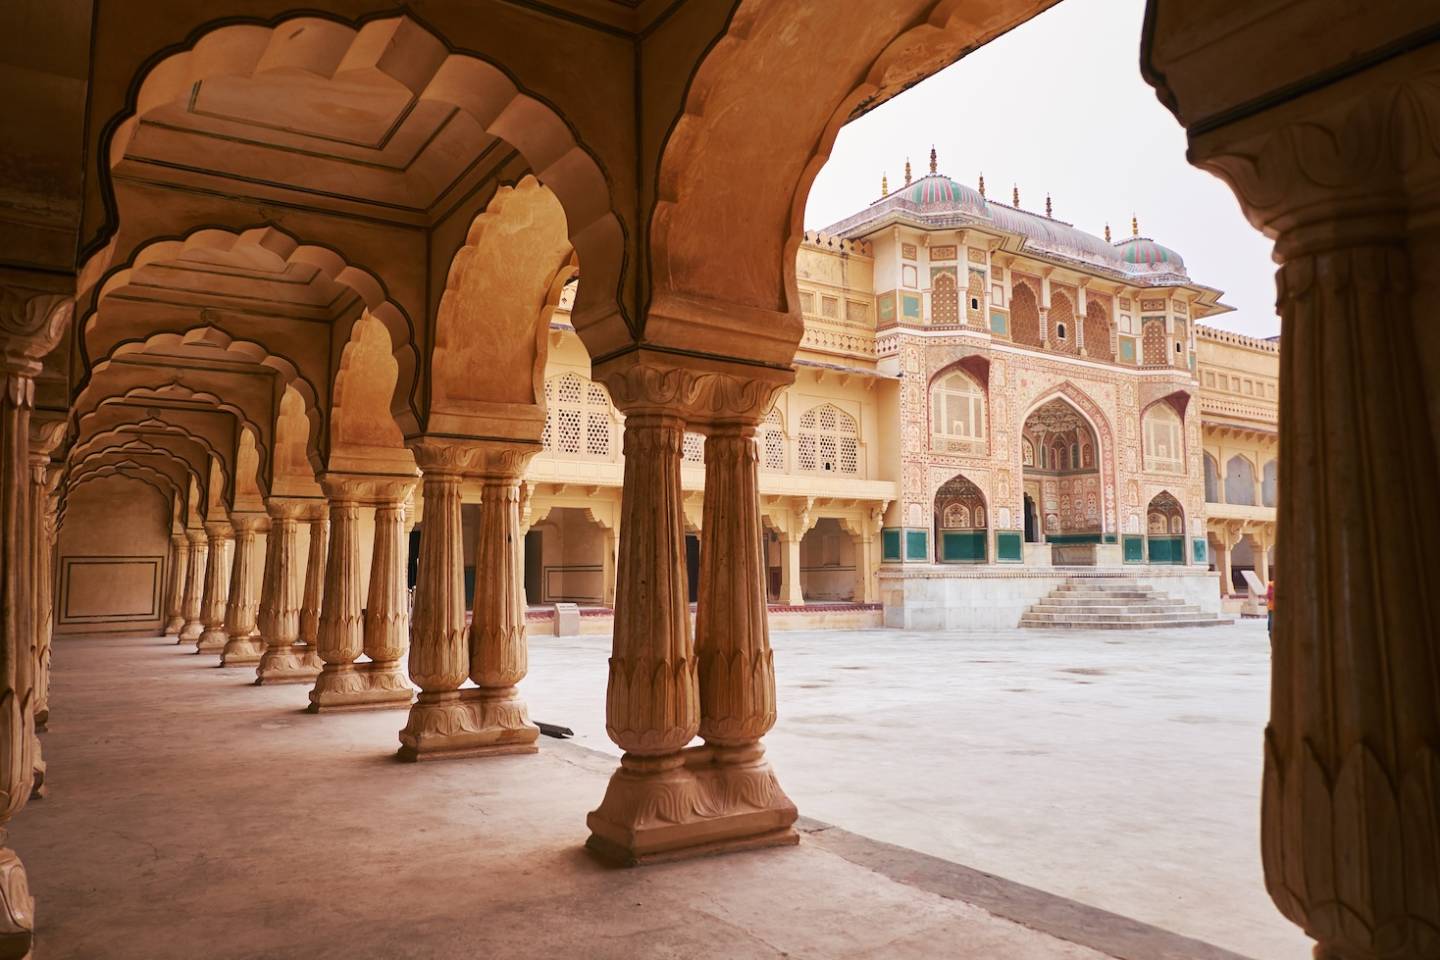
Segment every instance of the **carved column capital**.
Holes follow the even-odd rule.
[[[522,477],[530,461],[541,449],[539,444],[512,440],[422,437],[410,446],[422,473],[484,478],[517,478]]]
[[[272,521],[285,520],[293,520],[298,521],[308,519],[312,512],[316,510],[323,511],[327,509],[324,502],[311,498],[294,498],[272,497],[265,500],[266,512]]]
[[[1276,239],[1276,252],[1282,261],[1296,254],[1344,243],[1391,240],[1403,230],[1406,210],[1440,208],[1440,52],[1430,48],[1380,66],[1328,88],[1323,96],[1312,94],[1192,138],[1191,161],[1223,178],[1233,188],[1250,222]]]
[[[212,541],[218,540],[222,541],[230,539],[233,535],[232,523],[228,520],[224,521],[206,521],[203,525],[204,532],[207,538]]]
[[[9,282],[0,284],[0,371],[32,378],[40,371],[42,358],[56,346],[71,322],[74,306],[73,295]]]
[[[328,498],[334,502],[376,506],[407,500],[420,478],[412,476],[333,473],[321,474],[319,481]]]
[[[598,365],[593,374],[607,386],[616,405],[628,416],[647,413],[679,416],[703,429],[718,423],[758,423],[772,405],[778,392],[794,380],[794,370],[707,358],[681,357],[647,351],[638,351]]]

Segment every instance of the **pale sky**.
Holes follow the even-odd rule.
[[[1271,242],[1247,223],[1227,185],[1185,161],[1185,132],[1140,76],[1138,61],[1144,0],[1064,0],[1057,6],[843,128],[830,158],[811,190],[804,222],[811,230],[842,220],[879,197],[881,172],[887,173],[892,191],[901,184],[907,154],[916,178],[926,173],[932,141],[938,153],[940,172],[974,187],[983,171],[989,196],[1009,203],[1012,185],[1018,184],[1022,208],[1043,213],[1046,192],[1052,194],[1054,217],[1101,236],[1108,220],[1115,240],[1129,235],[1132,211],[1139,219],[1140,233],[1180,253],[1192,280],[1224,291],[1223,301],[1236,309],[1203,322],[1256,336],[1278,334]]]

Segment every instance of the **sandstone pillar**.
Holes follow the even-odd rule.
[[[253,588],[256,545],[256,537],[266,519],[260,515],[237,514],[232,516],[232,523],[235,531],[234,554],[228,591],[224,629],[228,637],[221,653],[220,662],[222,666],[233,667],[257,664],[265,648],[264,641],[257,632],[257,600]]]
[[[307,645],[300,641],[302,598],[301,559],[299,547],[299,522],[307,507],[306,502],[272,499],[266,503],[270,521],[262,604],[262,628],[265,646],[256,670],[256,684],[313,682],[320,668],[307,660]]]
[[[309,695],[311,712],[408,706],[412,694],[398,663],[404,652],[408,621],[403,540],[404,503],[414,481],[327,473],[320,479],[330,502],[331,533],[317,640],[319,657],[325,663]],[[368,593],[360,575],[359,510],[363,502],[377,504],[374,552]],[[371,658],[368,662],[356,663],[363,652]]]
[[[33,421],[30,436],[30,510],[32,623],[36,665],[34,708],[36,729],[44,731],[49,715],[48,695],[53,633],[53,600],[55,503],[50,494],[50,481],[57,474],[51,463],[51,454],[65,433],[65,420]]]
[[[203,530],[187,530],[186,535],[189,545],[189,561],[183,606],[184,625],[177,639],[180,644],[196,642],[204,631],[202,618],[204,585],[209,553],[208,543]]]
[[[520,475],[534,450],[503,450],[492,456],[484,479],[475,557],[476,570],[485,574],[476,578],[470,640],[470,679],[477,685],[472,701],[477,733],[488,753],[535,753],[538,728],[530,722],[525,705],[516,688],[528,671],[528,651],[525,614],[523,539],[519,522]]]
[[[705,802],[694,774],[686,767],[682,751],[699,729],[699,691],[688,609],[680,462],[686,423],[682,405],[688,394],[683,373],[674,384],[660,371],[636,365],[605,378],[617,405],[625,412],[623,496],[615,616],[607,692],[607,733],[625,752],[600,805],[586,820],[592,832],[586,846],[610,859],[632,864],[687,845]]]
[[[718,370],[680,368],[630,355],[598,371],[626,416],[624,485],[614,634],[607,695],[607,733],[626,751],[599,808],[589,815],[589,848],[604,857],[627,865],[759,844],[794,842],[788,828],[795,814],[763,761],[758,739],[773,720],[774,699],[765,618],[754,437],[758,416],[787,374],[776,371],[776,384],[762,384]],[[700,604],[710,610],[703,630],[705,709],[702,720],[702,675],[690,636],[680,467],[684,432],[688,419],[704,420],[718,452],[708,455]],[[707,745],[686,752],[685,748],[698,731],[706,734]]]
[[[318,633],[323,601],[330,529],[328,504],[322,502],[310,505],[305,514],[308,526],[309,538],[299,622],[299,640],[305,647],[301,664],[317,675],[322,666],[318,651]]]
[[[710,803],[707,840],[739,845],[792,844],[799,841],[793,826],[798,814],[765,759],[761,739],[776,720],[775,676],[768,634],[766,573],[759,493],[756,430],[779,385],[716,377],[708,386],[712,399],[703,408],[720,411],[720,417],[708,425],[704,511],[695,643],[700,695],[700,732],[706,747],[691,749],[689,765],[696,771]]]
[[[464,584],[461,497],[463,447],[426,442],[413,449],[423,475],[424,522],[422,526],[409,666],[410,678],[420,691],[400,735],[399,758],[411,761],[457,755],[456,741],[463,742],[470,732],[470,717],[461,700],[461,687],[468,675],[468,650]]]
[[[387,482],[377,488],[374,543],[364,620],[363,649],[370,662],[362,667],[367,679],[367,706],[408,708],[413,691],[405,678],[401,661],[407,652],[409,635],[409,597],[407,583],[407,541],[405,523],[406,504],[415,481]]]
[[[1440,674],[1437,664],[1440,610],[1434,599],[1430,557],[1440,529],[1440,420],[1440,328],[1434,313],[1440,290],[1440,157],[1434,117],[1440,116],[1440,51],[1433,44],[1396,57],[1192,138],[1191,157],[1230,182],[1251,222],[1274,237],[1282,331],[1278,531],[1284,542],[1273,637],[1271,717],[1266,733],[1261,823],[1267,889],[1282,912],[1318,941],[1314,956],[1327,960],[1414,960],[1440,956]]]
[[[167,585],[167,622],[163,632],[167,636],[178,636],[185,623],[184,610],[185,588],[188,572],[190,548],[185,533],[172,533],[170,576]]]
[[[803,606],[805,602],[803,594],[801,575],[801,542],[803,534],[781,534],[780,542],[781,562],[781,576],[780,603],[790,606]]]
[[[614,608],[615,600],[617,577],[617,557],[619,537],[618,531],[612,527],[605,527],[604,534],[605,552],[603,566],[604,585],[602,602],[607,607]]]
[[[229,586],[229,566],[227,556],[232,540],[231,525],[228,521],[206,522],[205,527],[208,543],[208,552],[201,606],[201,616],[205,629],[196,642],[196,653],[220,653],[228,638],[225,629],[225,616]]]
[[[29,433],[36,378],[41,369],[40,358],[53,348],[69,324],[73,303],[61,295],[7,285],[0,287],[0,425],[0,759],[0,845],[9,842],[5,827],[32,794],[35,771],[35,687],[36,659],[30,545],[37,531],[31,530]],[[0,846],[0,960],[18,960],[32,955],[34,905],[25,871],[16,853],[7,846]]]

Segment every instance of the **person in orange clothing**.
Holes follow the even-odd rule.
[[[1267,612],[1267,631],[1273,638],[1273,628],[1275,605],[1275,584],[1272,578],[1267,584],[1266,598]]]

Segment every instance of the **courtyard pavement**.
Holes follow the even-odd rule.
[[[780,720],[766,742],[782,783],[805,815],[1265,960],[1308,957],[1311,943],[1275,910],[1262,885],[1258,831],[1262,733],[1268,706],[1269,646],[1262,620],[1221,627],[1164,631],[1009,631],[922,633],[888,630],[777,632],[774,636]],[[579,744],[619,754],[604,733],[604,694],[609,637],[533,638],[530,675],[523,687],[534,719],[571,727]]]

